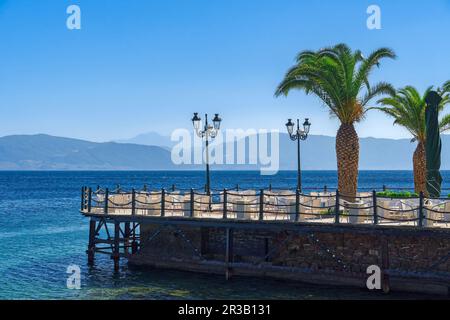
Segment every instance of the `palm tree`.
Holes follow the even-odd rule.
[[[426,104],[425,99],[428,94],[433,88],[429,87],[422,96],[415,87],[407,86],[394,94],[390,97],[377,101],[385,107],[377,108],[395,119],[394,123],[402,126],[408,130],[413,137],[412,142],[417,141],[417,146],[413,156],[414,180],[416,194],[422,192],[427,195],[426,180],[426,155],[425,151],[426,133],[426,116],[425,118]],[[450,114],[442,118],[440,122],[440,128],[441,132],[445,131],[450,129]],[[442,101],[439,106],[440,113],[446,104],[450,102],[450,95],[444,92]]]
[[[375,51],[365,58],[359,50],[353,51],[345,44],[338,45],[316,51],[304,51],[298,54],[295,65],[287,73],[284,79],[279,85],[276,91],[275,96],[286,95],[293,89],[303,90],[307,94],[313,94],[320,98],[329,109],[331,115],[336,117],[340,120],[341,124],[336,137],[336,147],[338,174],[338,188],[347,199],[351,199],[356,196],[357,188],[359,157],[359,139],[353,124],[362,120],[369,109],[368,104],[374,97],[384,94],[391,94],[396,91],[390,84],[383,82],[374,85],[370,85],[368,78],[374,67],[378,67],[381,59],[386,58],[394,59],[396,55],[391,49],[381,48]]]

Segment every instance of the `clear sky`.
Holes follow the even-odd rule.
[[[367,53],[381,46],[392,47],[398,55],[398,61],[385,61],[372,77],[373,81],[386,80],[398,87],[410,84],[423,90],[429,85],[439,85],[450,78],[450,0],[413,1],[409,0],[348,0],[342,1],[260,0],[19,0],[0,0],[0,135],[43,133],[101,141],[131,137],[144,132],[155,131],[168,134],[175,128],[190,128],[192,112],[221,113],[226,128],[278,128],[283,130],[287,117],[311,117],[313,134],[335,135],[339,121],[330,118],[326,108],[316,99],[299,92],[284,98],[273,98],[274,90],[298,52],[344,42]],[[393,121],[373,111],[357,128],[360,136],[390,137],[397,138],[409,136],[403,129],[391,126]],[[367,7],[372,4],[380,5],[382,15],[382,30],[370,30],[366,27]],[[81,30],[68,30],[66,26],[66,7],[75,3],[81,7]]]

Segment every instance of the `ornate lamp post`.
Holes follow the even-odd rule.
[[[297,154],[298,166],[297,183],[297,187],[300,192],[302,191],[301,172],[300,149],[300,141],[302,141],[307,140],[310,129],[311,124],[309,121],[309,119],[305,119],[305,122],[303,124],[303,131],[300,127],[300,124],[298,118],[297,121],[297,128],[294,134],[294,124],[292,121],[292,119],[288,119],[288,123],[286,124],[287,130],[292,141],[297,141]]]
[[[213,125],[208,124],[208,116],[209,115],[205,114],[205,121],[203,129],[201,129],[201,119],[198,115],[198,113],[194,113],[194,117],[192,119],[193,125],[197,136],[201,138],[205,138],[206,144],[206,184],[205,191],[210,195],[210,181],[209,158],[209,138],[214,139],[217,135],[220,128],[221,123],[222,119],[219,116],[219,114],[215,114],[213,121]]]

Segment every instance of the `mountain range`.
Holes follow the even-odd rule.
[[[193,170],[203,170],[203,165],[185,165],[177,166],[171,162],[171,146],[175,143],[166,137],[153,133],[141,135],[138,139],[130,140],[141,143],[130,143],[126,139],[119,142],[109,142],[101,143],[69,138],[57,137],[43,134],[33,135],[17,135],[0,137],[0,170]],[[392,139],[360,138],[360,170],[412,170],[412,155],[416,146],[407,139],[396,140]],[[302,142],[302,168],[306,170],[336,170],[335,137],[311,135],[306,141]],[[280,170],[296,170],[296,143],[292,142],[286,134],[280,134]],[[442,170],[450,170],[450,135],[442,135]],[[259,165],[213,165],[214,169],[253,170],[259,169]],[[149,145],[160,141],[159,145]]]

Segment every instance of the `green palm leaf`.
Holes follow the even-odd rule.
[[[382,99],[377,102],[384,106],[382,107],[375,108],[394,118],[394,124],[401,125],[410,132],[413,138],[421,142],[425,142],[426,136],[426,118],[425,120],[426,104],[425,99],[428,94],[434,87],[428,87],[422,95],[421,95],[417,89],[411,86],[407,86],[390,95],[390,97]],[[443,117],[440,123],[441,132],[445,131],[450,129],[450,115],[448,115]],[[439,111],[442,111],[446,105],[450,103],[450,98],[448,94],[445,94],[439,106]]]
[[[345,44],[339,44],[333,47],[329,47],[316,51],[303,51],[297,55],[296,64],[287,73],[275,92],[276,96],[283,95],[287,96],[292,89],[303,90],[307,94],[313,94],[320,98],[330,110],[331,114],[335,116],[344,124],[352,124],[361,120],[368,109],[367,105],[375,97],[385,94],[391,94],[395,91],[392,86],[383,82],[370,86],[369,76],[374,67],[379,66],[381,60],[387,58],[395,59],[395,52],[387,48],[379,49],[371,53],[366,60],[359,50],[353,51]]]
[[[441,120],[439,124],[440,130],[441,132],[445,132],[450,130],[450,114],[446,115],[441,119]]]

